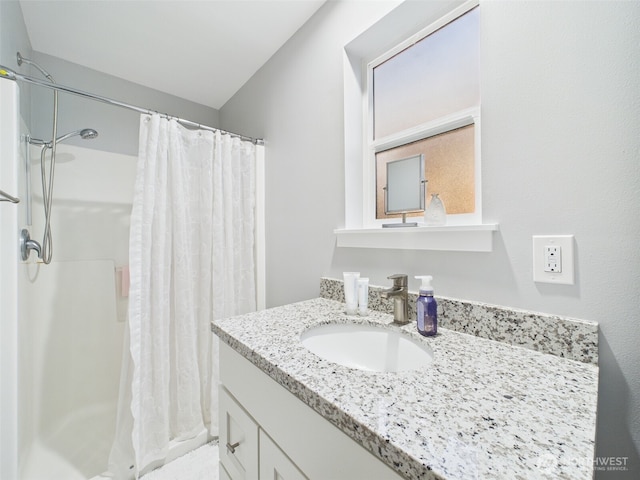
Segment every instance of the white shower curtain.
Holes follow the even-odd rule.
[[[129,350],[124,355],[116,438],[109,461],[109,469],[118,478],[132,478],[164,462],[171,442],[193,439],[206,433],[217,436],[217,342],[210,330],[210,320],[256,310],[255,237],[255,185],[256,147],[252,143],[217,132],[187,129],[177,122],[157,115],[143,115],[141,119],[139,155],[130,236]]]

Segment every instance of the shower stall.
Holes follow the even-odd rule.
[[[33,139],[20,113],[21,84],[0,78],[0,192],[16,199],[19,203],[0,201],[0,325],[0,478],[24,480],[81,480],[105,478],[110,450],[114,441],[128,303],[129,232],[137,157],[91,149],[90,142],[74,145],[65,142],[73,136],[89,140],[98,133],[79,124],[71,133],[54,131],[51,139]],[[258,307],[264,307],[264,179],[263,148],[257,167],[256,236]],[[50,155],[55,153],[55,169],[41,167],[41,157]],[[173,457],[187,452],[185,445],[177,445]],[[46,247],[54,250],[45,263]],[[13,73],[0,66],[0,76]]]
[[[37,260],[35,251],[31,251],[29,260],[19,264],[19,285],[23,311],[18,333],[20,353],[18,364],[19,385],[22,429],[30,439],[22,458],[22,479],[56,478],[77,479],[91,478],[105,470],[104,460],[108,454],[113,436],[126,308],[126,300],[118,289],[120,269],[126,265],[127,237],[133,185],[135,159],[102,154],[93,150],[60,144],[57,150],[58,161],[55,178],[53,224],[53,257],[48,265]],[[39,239],[45,239],[45,200],[35,187],[33,193],[31,234]],[[39,185],[39,147],[24,143],[22,148],[31,150],[33,185]]]
[[[2,289],[1,309],[2,333],[2,410],[17,412],[14,417],[3,416],[3,477],[27,480],[69,479],[86,480],[104,473],[114,433],[127,300],[121,289],[121,272],[128,262],[128,230],[135,171],[135,157],[98,151],[63,143],[72,135],[95,136],[93,131],[77,131],[57,137],[55,188],[48,184],[51,172],[46,172],[44,195],[40,157],[51,153],[50,142],[30,138],[28,130],[17,109],[19,89],[16,83],[3,81],[0,85],[2,164],[1,182],[5,190],[15,193],[20,200],[17,204],[0,204]],[[50,191],[53,195],[52,242],[45,232],[47,195]],[[40,260],[42,245],[55,246],[49,265]]]

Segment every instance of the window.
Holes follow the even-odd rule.
[[[474,125],[469,125],[376,153],[376,169],[377,175],[376,198],[376,218],[391,218],[399,216],[398,214],[384,215],[384,187],[386,183],[386,163],[414,155],[422,154],[424,159],[429,159],[424,162],[424,178],[427,179],[425,195],[430,198],[430,193],[438,193],[441,198],[446,200],[446,209],[448,214],[473,214],[475,210],[475,130]],[[407,214],[423,216],[422,212]]]
[[[369,63],[367,67],[367,144],[365,149],[368,168],[372,202],[369,223],[380,223],[382,219],[399,216],[399,214],[385,214],[384,201],[387,163],[418,155],[424,156],[425,202],[427,206],[432,193],[437,193],[447,206],[448,224],[481,223],[479,148],[479,115],[480,99],[479,76],[479,8],[476,3],[467,3],[411,37]],[[413,212],[408,216],[421,216],[422,212]]]

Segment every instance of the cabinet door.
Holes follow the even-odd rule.
[[[219,448],[220,460],[232,480],[256,480],[258,476],[258,427],[252,419],[246,412],[222,386],[220,392],[220,419]]]
[[[219,467],[219,480],[232,480],[231,478],[226,471],[222,463],[220,461],[218,465]]]
[[[305,480],[308,478],[303,475],[293,462],[288,458],[263,430],[260,429],[259,433],[260,451],[259,460],[260,480]]]

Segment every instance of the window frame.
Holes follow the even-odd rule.
[[[375,159],[376,153],[470,125],[474,124],[474,177],[475,212],[466,214],[447,214],[447,225],[482,225],[481,144],[480,105],[460,111],[454,112],[442,117],[378,139],[374,139],[374,118],[373,73],[374,68],[480,5],[478,0],[470,0],[453,9],[426,27],[419,30],[372,60],[363,65],[363,70],[366,68],[364,86],[363,118],[365,123],[363,153],[363,224],[366,228],[381,227],[383,223],[388,223],[388,219],[376,219],[376,168]]]

